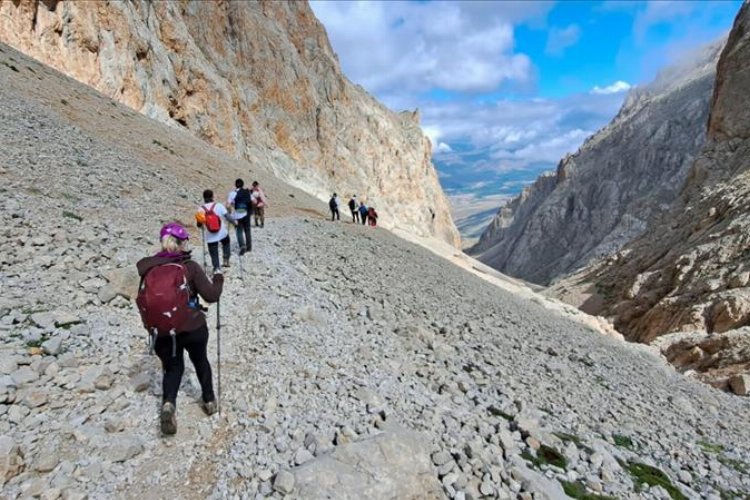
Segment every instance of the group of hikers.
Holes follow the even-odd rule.
[[[268,199],[256,180],[250,188],[245,188],[243,179],[236,179],[234,190],[230,191],[227,201],[228,210],[222,203],[214,201],[214,194],[212,190],[208,189],[203,192],[203,204],[195,215],[197,225],[201,230],[207,244],[214,272],[220,269],[218,245],[222,246],[223,267],[229,267],[231,251],[231,244],[228,226],[234,226],[241,256],[252,250],[251,217],[254,217],[256,227],[263,228],[265,224],[265,209],[268,205]]]
[[[230,246],[229,225],[235,228],[241,256],[252,250],[251,217],[254,217],[256,227],[263,228],[265,223],[265,211],[268,201],[258,182],[253,182],[251,188],[245,188],[243,179],[236,179],[234,188],[229,194],[226,206],[215,200],[213,191],[208,189],[203,192],[203,203],[195,215],[195,220],[208,247],[213,271],[211,280],[206,274],[205,255],[203,267],[191,259],[191,251],[188,246],[189,236],[187,229],[179,223],[173,222],[163,225],[159,235],[161,249],[156,255],[142,259],[137,264],[140,281],[136,302],[144,325],[149,333],[150,348],[161,360],[163,371],[163,393],[159,419],[162,434],[173,435],[177,431],[176,411],[176,399],[185,367],[183,354],[186,350],[195,369],[202,393],[202,408],[208,416],[218,411],[218,401],[213,389],[212,372],[207,353],[209,335],[204,306],[200,305],[199,296],[207,303],[217,303],[217,342],[221,326],[218,307],[224,281],[219,258],[219,244],[222,248],[223,267],[230,267]]]
[[[374,207],[366,205],[364,201],[360,202],[357,198],[357,194],[353,194],[348,203],[352,218],[352,223],[359,223],[373,227],[377,227],[378,214]],[[331,221],[340,221],[340,213],[339,208],[341,205],[341,201],[337,193],[333,193],[329,201],[329,208],[331,212]]]
[[[149,347],[161,360],[163,371],[163,392],[159,419],[162,434],[167,435],[175,434],[177,429],[176,399],[185,368],[184,355],[186,350],[195,369],[202,393],[202,408],[208,416],[220,411],[221,379],[219,361],[218,397],[214,394],[212,368],[207,356],[209,334],[206,319],[207,308],[200,304],[200,297],[207,303],[217,303],[217,354],[220,359],[220,302],[224,281],[222,267],[229,267],[231,252],[230,227],[234,227],[239,248],[239,263],[242,270],[242,255],[252,250],[251,217],[257,229],[265,226],[265,210],[269,201],[256,180],[248,189],[242,179],[236,179],[233,190],[228,195],[226,206],[216,200],[211,189],[203,191],[203,202],[194,216],[201,233],[203,248],[203,266],[192,260],[187,228],[177,222],[166,223],[160,230],[160,251],[153,256],[142,259],[137,263],[140,282],[136,303],[143,323],[149,334]],[[376,227],[378,217],[377,212],[353,195],[348,203],[352,216],[352,222]],[[340,220],[338,196],[334,193],[329,203],[333,220]],[[211,261],[212,277],[208,278],[205,251],[207,245]],[[218,258],[220,244],[223,260]]]

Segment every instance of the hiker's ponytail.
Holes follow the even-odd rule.
[[[171,235],[166,235],[161,239],[161,244],[162,250],[168,252],[172,253],[176,253],[181,252],[186,250],[186,245],[188,240],[181,240]]]

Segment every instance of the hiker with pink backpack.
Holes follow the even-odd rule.
[[[177,223],[170,223],[163,226],[160,232],[161,251],[153,256],[142,259],[136,264],[141,281],[136,302],[144,325],[149,333],[152,348],[160,359],[163,367],[163,392],[160,419],[162,433],[166,435],[176,434],[176,400],[184,370],[184,351],[187,351],[196,372],[202,391],[202,406],[206,414],[211,415],[217,411],[218,405],[213,389],[211,366],[207,357],[207,347],[209,335],[204,308],[200,305],[199,296],[209,303],[218,303],[223,287],[223,276],[219,268],[210,281],[201,266],[192,260],[187,246],[189,237],[185,228]],[[220,326],[217,313],[217,341]],[[219,379],[219,394],[221,388]]]
[[[208,189],[203,192],[204,203],[200,208],[196,215],[196,219],[198,227],[205,231],[205,240],[208,246],[214,273],[220,272],[219,254],[218,247],[220,243],[222,247],[223,263],[223,267],[229,267],[229,263],[231,248],[229,233],[227,228],[229,224],[234,225],[234,221],[230,217],[229,212],[223,204],[214,201],[214,194],[212,190]]]

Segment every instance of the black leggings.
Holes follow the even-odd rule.
[[[203,402],[209,402],[215,399],[212,384],[212,373],[210,364],[207,357],[207,347],[209,334],[207,326],[203,325],[200,329],[189,332],[178,333],[174,338],[174,346],[172,336],[157,337],[154,348],[163,365],[163,402],[170,402],[176,405],[176,399],[184,371],[184,350],[188,351],[189,357],[195,368],[202,391]]]

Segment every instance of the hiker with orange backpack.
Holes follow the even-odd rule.
[[[214,194],[212,190],[208,189],[203,192],[204,203],[196,214],[196,221],[198,226],[206,231],[205,238],[207,243],[212,263],[213,269],[215,273],[220,271],[219,255],[218,247],[220,242],[222,246],[223,267],[229,267],[230,251],[231,253],[229,233],[227,227],[230,224],[234,225],[225,206],[220,203],[214,201]]]
[[[136,264],[141,281],[136,302],[143,322],[151,338],[151,346],[161,360],[163,371],[163,392],[160,419],[162,433],[167,435],[176,434],[176,399],[184,370],[184,351],[187,351],[196,372],[202,391],[202,406],[206,414],[210,415],[216,412],[218,405],[213,389],[211,366],[207,357],[207,346],[209,334],[204,311],[199,302],[198,296],[210,303],[218,302],[223,288],[223,276],[219,270],[210,281],[201,266],[192,260],[187,246],[188,234],[185,228],[177,223],[169,223],[162,227],[160,233],[161,251],[153,256],[142,259]]]

